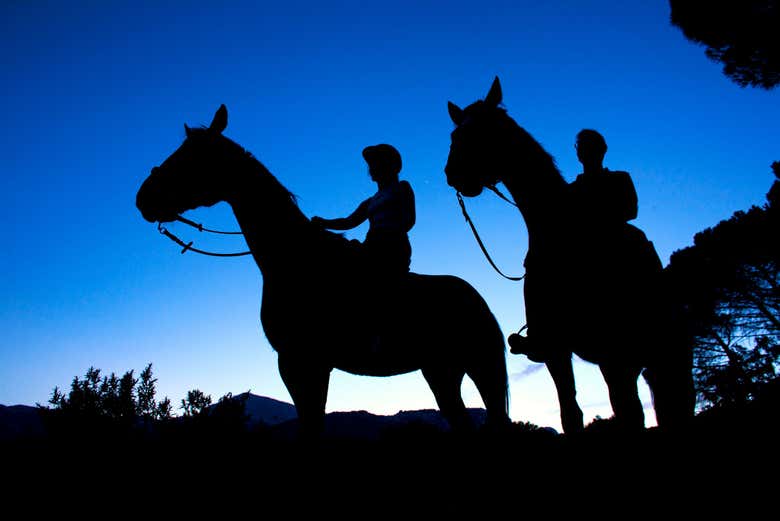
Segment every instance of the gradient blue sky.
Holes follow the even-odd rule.
[[[253,152],[298,198],[307,215],[344,216],[374,190],[359,152],[366,144],[392,142],[404,155],[403,177],[411,181],[417,196],[418,222],[411,234],[414,272],[456,274],[471,282],[484,295],[507,334],[523,324],[522,286],[499,279],[482,258],[443,176],[451,128],[445,102],[465,105],[485,95],[494,76],[501,76],[507,110],[554,155],[565,177],[572,180],[579,170],[573,147],[575,133],[585,126],[601,130],[610,145],[606,166],[631,171],[640,197],[639,225],[650,235],[665,262],[673,251],[690,244],[694,233],[762,200],[772,181],[770,162],[780,159],[775,125],[780,118],[779,93],[740,89],[668,22],[669,8],[666,1],[298,2],[224,2],[136,2],[3,2],[0,7],[2,116],[5,129],[0,145],[0,220],[4,242],[0,262],[0,404],[46,402],[54,385],[65,387],[92,364],[108,373],[154,364],[159,393],[178,403],[188,389],[199,388],[213,397],[247,391],[289,401],[276,368],[276,359],[259,326],[260,273],[249,258],[223,260],[180,254],[134,208],[135,193],[148,172],[180,144],[184,125],[207,124],[221,102],[230,110],[229,136]],[[362,409],[378,413],[436,406],[419,373],[383,379],[333,373],[328,411]],[[470,209],[497,261],[508,271],[519,273],[527,239],[520,215],[497,199],[486,195],[470,202]],[[522,358],[510,357],[512,418],[559,427],[555,392],[546,371]],[[606,391],[595,367],[578,361],[576,371],[586,418],[610,415]],[[188,215],[215,227],[235,228],[229,206],[222,205]],[[196,237],[201,245],[229,250],[245,247],[241,239]],[[481,405],[469,381],[463,390],[468,405]],[[348,234],[362,239],[365,227]],[[598,334],[601,323],[583,334]]]

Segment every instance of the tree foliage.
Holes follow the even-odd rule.
[[[689,40],[706,46],[706,55],[713,60],[722,63],[724,74],[742,87],[751,86],[770,89],[780,84],[780,39],[776,36],[780,23],[780,0],[720,0],[715,2],[707,0],[670,0],[672,24],[680,28]]]
[[[187,398],[182,400],[181,405],[181,409],[183,409],[185,417],[191,417],[203,414],[212,403],[211,397],[210,395],[206,395],[201,391],[197,389],[188,391]]]
[[[155,403],[156,387],[157,379],[153,377],[150,363],[140,374],[140,382],[137,391],[137,413],[146,419],[153,419],[158,415],[159,411],[158,405]]]
[[[86,418],[101,418],[129,422],[134,422],[139,416],[150,419],[162,419],[171,417],[170,402],[167,398],[155,404],[155,384],[157,380],[152,376],[152,364],[148,364],[141,373],[140,386],[136,387],[139,382],[134,376],[134,370],[127,371],[120,379],[115,373],[101,378],[101,370],[91,367],[86,371],[84,378],[74,377],[68,395],[63,394],[58,387],[54,388],[49,402],[55,409],[71,415]]]
[[[694,341],[694,376],[701,405],[707,406],[746,402],[753,398],[765,384],[775,379],[780,358],[780,224],[780,181],[775,181],[764,205],[735,213],[731,218],[701,232],[694,237],[694,245],[674,253],[667,271],[684,308]],[[775,174],[780,179],[780,162],[772,165]]]
[[[153,433],[157,436],[177,438],[183,436],[207,437],[224,436],[234,437],[247,432],[247,417],[244,407],[249,394],[236,398],[229,393],[212,405],[212,397],[197,389],[188,391],[186,398],[181,401],[182,417],[174,417],[172,403],[167,397],[160,401],[156,401],[156,380],[149,363],[137,378],[132,370],[125,373],[121,378],[114,374],[102,377],[100,370],[90,366],[83,378],[74,377],[67,395],[55,386],[49,401],[51,408],[41,408],[53,434],[92,439],[96,436],[109,439],[116,435],[124,436],[131,434],[144,436]]]

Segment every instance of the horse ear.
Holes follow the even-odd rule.
[[[498,106],[502,101],[503,96],[499,78],[496,76],[487,96],[485,99],[485,103],[492,106]]]
[[[228,116],[226,107],[223,103],[216,112],[212,122],[209,127],[209,130],[214,131],[218,133],[222,133],[227,126]]]
[[[463,110],[451,102],[448,102],[448,110],[450,117],[455,125],[458,126],[462,123],[464,118],[464,114]]]

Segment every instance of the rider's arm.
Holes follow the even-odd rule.
[[[311,219],[313,223],[328,229],[335,230],[348,230],[357,227],[368,219],[368,210],[369,200],[367,199],[360,204],[354,212],[345,218],[327,219],[319,217],[314,217]]]
[[[638,214],[638,199],[634,184],[630,176],[627,172],[615,172],[612,174],[618,176],[619,182],[614,185],[618,193],[613,195],[612,199],[615,203],[615,210],[617,213],[616,217],[622,222],[627,222],[636,218]]]

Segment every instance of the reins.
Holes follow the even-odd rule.
[[[487,185],[486,187],[490,190],[494,192],[497,196],[516,208],[517,208],[517,204],[513,201],[511,200],[500,191],[496,185]]]
[[[489,263],[498,274],[510,281],[520,281],[525,278],[525,274],[519,277],[508,276],[499,269],[488,252],[477,231],[475,226],[466,209],[465,203],[460,192],[455,192],[464,217],[469,225],[474,236],[479,246]],[[251,251],[232,253],[221,253],[205,251],[194,247],[192,241],[186,243],[177,236],[168,230],[162,223],[158,223],[158,231],[183,248],[181,254],[190,251],[204,255],[218,257],[232,257],[245,256],[251,254]],[[223,231],[206,228],[201,224],[177,215],[176,220],[194,228],[201,232],[226,235],[244,235],[239,231]],[[495,185],[488,185],[487,187],[502,199],[513,206],[518,206],[499,191]]]
[[[525,278],[525,274],[519,277],[514,277],[506,275],[500,270],[492,259],[478,233],[475,226],[466,209],[465,203],[459,190],[456,195],[464,217],[469,225],[474,236],[485,257],[496,272],[503,277],[511,281],[520,281]],[[502,199],[516,207],[516,204],[501,193],[495,185],[490,185],[486,187],[494,192]]]
[[[201,232],[205,231],[210,233],[228,235],[243,235],[243,232],[239,231],[223,231],[213,230],[203,227],[203,225],[192,221],[185,218],[180,215],[176,216],[176,220],[193,227],[197,229]]]
[[[249,255],[251,251],[235,253],[220,253],[210,252],[193,247],[193,241],[186,243],[164,227],[162,223],[158,223],[158,231],[183,248],[181,252],[183,254],[190,251],[204,255],[218,257],[235,257]],[[196,223],[185,218],[179,215],[176,220],[195,228],[200,232],[205,232],[226,235],[243,235],[241,231],[231,232],[213,230],[203,227],[202,224]]]

